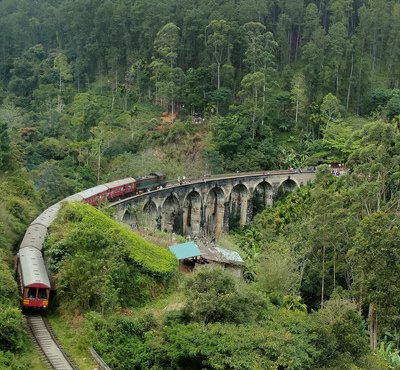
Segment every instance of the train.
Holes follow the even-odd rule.
[[[48,271],[43,256],[43,248],[45,239],[49,228],[55,219],[59,210],[64,202],[81,201],[96,206],[103,202],[107,201],[112,202],[128,196],[133,196],[148,191],[164,188],[166,185],[166,177],[161,173],[156,172],[146,176],[133,178],[131,177],[111,182],[93,187],[67,197],[43,211],[29,226],[20,245],[17,257],[17,271],[21,293],[21,302],[22,308],[26,308],[47,309],[50,299],[51,284]]]

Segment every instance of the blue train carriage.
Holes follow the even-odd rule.
[[[20,281],[21,292],[22,300],[22,306],[24,307],[47,308],[49,302],[51,285],[41,251],[35,247],[29,246],[20,249],[18,255],[18,267],[17,265]]]

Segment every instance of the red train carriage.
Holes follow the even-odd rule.
[[[108,194],[109,190],[105,185],[100,185],[93,187],[78,193],[77,194],[81,196],[83,199],[83,201],[91,205],[95,206],[100,202],[107,199]]]
[[[29,307],[46,308],[48,305],[51,287],[47,271],[44,262],[41,251],[34,247],[26,247],[19,250],[18,257],[18,269],[22,294],[22,307]]]
[[[108,195],[108,199],[111,200],[122,197],[129,194],[135,194],[136,190],[136,180],[133,178],[127,178],[119,180],[104,184],[109,190]]]

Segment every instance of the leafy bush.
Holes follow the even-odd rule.
[[[22,319],[20,310],[16,308],[8,306],[0,305],[0,350],[6,351],[10,351],[14,352],[23,349],[24,330],[22,324]]]
[[[310,344],[310,337],[303,333],[291,333],[286,329],[279,325],[265,323],[248,325],[223,324],[219,323],[207,324],[193,323],[188,325],[178,325],[166,327],[161,336],[157,336],[148,344],[153,351],[156,368],[169,369],[177,369],[181,368],[192,369],[236,369],[240,370],[281,368],[282,369],[302,369],[311,368],[316,354],[315,348]]]
[[[26,362],[22,361],[15,356],[12,352],[8,351],[4,351],[0,350],[0,368],[2,369],[15,370],[24,370],[28,368],[28,364]]]
[[[93,346],[111,368],[116,369],[121,369],[149,368],[150,352],[147,346],[146,339],[150,332],[156,329],[157,327],[154,317],[146,314],[135,317],[112,316],[106,320],[95,313],[90,313],[86,316],[87,320],[85,326],[82,330],[85,334],[90,333],[90,337],[94,338]],[[136,367],[141,365],[143,367]]]
[[[204,267],[187,280],[186,286],[187,304],[183,310],[183,316],[187,321],[192,322],[211,323],[215,322],[246,323],[262,318],[267,305],[266,299],[251,287],[247,286],[240,280],[236,278],[229,272],[225,271],[220,268],[212,268]]]
[[[9,302],[17,305],[18,299],[18,293],[17,284],[9,268],[3,258],[3,254],[0,249],[0,297],[2,297],[2,302]]]

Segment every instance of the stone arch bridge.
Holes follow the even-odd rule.
[[[168,184],[165,188],[145,193],[121,200],[111,205],[116,209],[117,219],[134,227],[139,223],[162,230],[183,235],[215,237],[232,228],[245,226],[252,220],[253,214],[262,209],[271,206],[276,198],[281,194],[292,191],[306,184],[314,179],[315,173],[310,171],[270,171],[239,173],[224,175],[219,175],[181,184]]]

